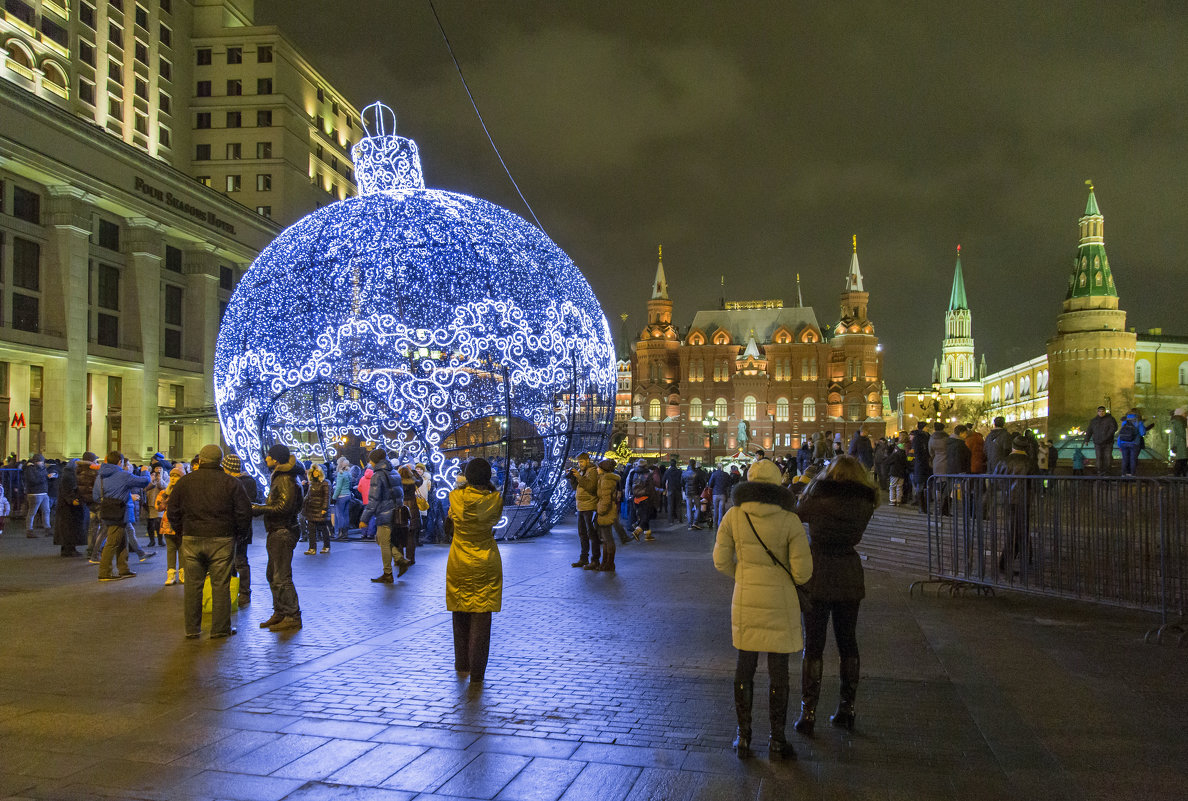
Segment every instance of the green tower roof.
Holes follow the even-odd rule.
[[[957,252],[957,256],[951,293],[949,310],[968,309],[968,305],[964,286],[962,269],[960,257],[960,245],[958,245]]]
[[[1103,220],[1096,201],[1091,182],[1085,215],[1080,219],[1081,240],[1070,277],[1066,299],[1097,297],[1118,297],[1117,291],[1104,247]]]

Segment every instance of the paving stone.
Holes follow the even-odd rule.
[[[342,767],[327,777],[328,782],[347,785],[378,786],[386,779],[394,774],[410,762],[425,752],[424,747],[397,744],[383,743],[375,746],[358,758]]]
[[[574,741],[535,739],[522,736],[492,735],[484,735],[469,746],[469,750],[523,755],[533,757],[550,757],[562,759],[572,756],[580,744]]]
[[[376,744],[354,740],[332,740],[275,771],[270,775],[311,780],[322,779],[365,754]]]
[[[177,799],[192,799],[223,798],[238,801],[279,801],[295,791],[305,783],[300,780],[216,771],[206,771],[195,776],[189,784],[177,788]]]
[[[404,791],[319,782],[310,782],[285,797],[285,801],[409,801],[416,794]]]
[[[684,751],[668,749],[642,748],[620,745],[584,743],[572,755],[574,759],[590,762],[602,762],[643,767],[680,768],[687,755]]]
[[[223,767],[227,771],[264,775],[270,774],[329,742],[327,738],[293,734],[279,736],[280,737],[232,761]]]
[[[419,792],[435,791],[466,765],[481,754],[459,750],[432,748],[398,771],[381,784],[382,786],[398,789],[414,790]]]
[[[529,762],[530,758],[515,754],[493,753],[480,753],[476,758],[464,767],[438,789],[444,794],[470,798],[489,799],[494,798]]]
[[[496,797],[502,801],[557,801],[585,767],[585,763],[564,759],[537,757],[530,762]]]
[[[626,797],[642,771],[642,768],[620,765],[591,763],[586,766],[562,795],[560,801],[620,801]]]
[[[455,731],[443,728],[421,727],[391,726],[372,737],[371,741],[395,743],[429,747],[463,749],[468,747],[478,739],[478,735],[472,733]]]
[[[386,729],[385,725],[348,721],[329,720],[314,718],[300,718],[282,730],[286,733],[293,733],[338,738],[360,740],[368,740]]]

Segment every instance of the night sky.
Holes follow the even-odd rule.
[[[826,3],[438,0],[436,6],[495,142],[547,233],[584,270],[618,335],[619,313],[628,311],[633,332],[640,329],[661,243],[677,323],[685,328],[697,309],[716,306],[724,273],[727,299],[794,298],[795,273],[822,326],[834,322],[855,233],[873,320],[883,348],[890,392],[927,381],[942,338],[956,248],[960,244],[977,350],[991,372],[1043,353],[1060,311],[1091,178],[1105,219],[1106,246],[1129,325],[1188,335],[1183,316],[1188,192],[1188,5],[1181,2]],[[257,22],[279,24],[332,83],[360,107],[379,98],[397,110],[398,132],[418,141],[428,186],[482,196],[530,219],[488,143],[455,71],[427,0],[256,0]]]

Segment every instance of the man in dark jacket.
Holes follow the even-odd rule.
[[[273,598],[274,614],[259,626],[275,632],[300,629],[303,625],[298,596],[292,579],[292,559],[295,546],[299,540],[298,515],[302,502],[302,494],[295,478],[295,459],[286,445],[276,443],[267,452],[265,463],[272,472],[269,493],[265,503],[252,505],[253,516],[262,515],[267,536],[266,545],[268,560],[266,572]]]
[[[998,563],[999,571],[1006,572],[1008,555],[1013,561],[1027,551],[1029,526],[1029,510],[1030,480],[1025,477],[1029,474],[1030,460],[1027,454],[1027,444],[1025,436],[1017,435],[1012,439],[1012,449],[1004,461],[1000,472],[1013,477],[1009,484],[1008,495],[1007,535],[1004,539],[1004,547]]]
[[[1005,460],[1011,449],[1012,435],[1007,431],[1005,418],[1000,416],[993,419],[993,428],[990,433],[985,436],[984,443],[984,449],[986,460],[986,471],[992,474],[1000,472],[999,465]]]
[[[78,495],[78,482],[73,463],[68,462],[61,471],[61,478],[59,482],[57,503],[54,520],[54,543],[60,546],[61,557],[74,557],[83,555],[76,550],[77,546],[86,544],[85,515],[85,508]]]
[[[684,506],[682,499],[682,473],[674,456],[663,476],[663,484],[666,496],[668,511],[668,520],[670,524],[683,522]]]
[[[98,575],[100,581],[112,581],[136,576],[128,567],[126,527],[129,499],[133,491],[143,489],[149,482],[149,476],[135,476],[119,467],[124,457],[117,451],[112,451],[107,455],[105,463],[100,467],[93,489],[93,499],[96,503],[92,511],[98,514],[106,531],[106,541],[101,554]],[[112,573],[113,558],[116,562],[117,574]]]
[[[926,491],[927,481],[931,473],[931,459],[928,448],[929,436],[926,430],[926,423],[922,421],[917,423],[917,429],[911,433],[911,444],[913,455],[913,483],[919,508],[922,513],[927,513],[927,495]]]
[[[246,548],[252,541],[252,529],[249,525],[245,533],[235,538],[234,574],[239,576],[240,580],[238,603],[241,608],[251,603],[251,571]],[[236,480],[244,490],[249,504],[258,502],[259,490],[255,479],[242,473],[242,462],[236,454],[228,453],[222,460],[222,468],[225,473]]]
[[[711,474],[708,482],[712,496],[713,527],[716,530],[724,516],[732,487],[730,475],[726,473],[722,465],[718,465]]]
[[[181,563],[186,575],[184,598],[184,630],[187,639],[197,639],[200,633],[205,579],[210,576],[212,599],[211,639],[223,638],[236,632],[231,625],[230,580],[232,576],[236,539],[245,537],[251,526],[251,506],[241,484],[221,469],[223,454],[219,446],[211,444],[200,449],[198,469],[178,480],[169,497],[167,508],[168,520],[175,534],[181,536]]]
[[[38,453],[33,455],[23,468],[22,478],[27,500],[27,537],[35,537],[36,521],[37,514],[40,509],[43,515],[44,528],[50,529],[50,511],[51,507],[48,491],[49,475],[43,455]]]
[[[93,492],[98,472],[93,466],[99,459],[93,452],[87,451],[74,464],[76,479],[76,495],[80,503],[86,534],[87,555],[88,559],[97,563],[100,553],[98,544],[101,540],[99,518],[94,506]]]
[[[393,480],[391,473],[391,465],[383,448],[375,448],[368,457],[373,471],[368,496],[368,503],[361,516],[360,526],[365,529],[373,516],[377,521],[376,540],[380,548],[383,567],[383,574],[371,580],[376,583],[393,583],[392,564],[394,556],[400,577],[408,570],[410,564],[401,551],[399,542],[394,543],[392,537],[395,515],[404,502],[403,486],[399,479]]]
[[[690,458],[687,469],[682,472],[681,476],[686,507],[688,527],[693,530],[702,529],[698,522],[700,510],[701,495],[705,485],[704,477],[697,467],[696,460]]]
[[[849,445],[848,454],[858,459],[868,470],[872,469],[874,462],[874,455],[872,443],[864,428],[860,428],[853,436]]]
[[[1112,469],[1114,443],[1115,435],[1118,431],[1118,422],[1107,410],[1104,406],[1099,406],[1095,417],[1088,422],[1083,444],[1087,444],[1092,440],[1096,451],[1096,467],[1098,475],[1109,475]]]

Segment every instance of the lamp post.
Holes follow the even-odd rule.
[[[930,393],[926,394],[923,390],[917,391],[917,400],[923,410],[928,411],[924,400],[929,399],[931,403],[932,413],[931,422],[935,423],[940,421],[942,416],[947,417],[949,412],[954,408],[956,399],[955,390],[951,389],[946,393],[942,393],[939,382],[934,382]],[[948,403],[942,403],[942,398],[946,398]]]
[[[706,439],[706,456],[705,461],[708,461],[711,457],[712,437],[713,433],[717,430],[718,422],[713,410],[707,412],[702,422]]]

